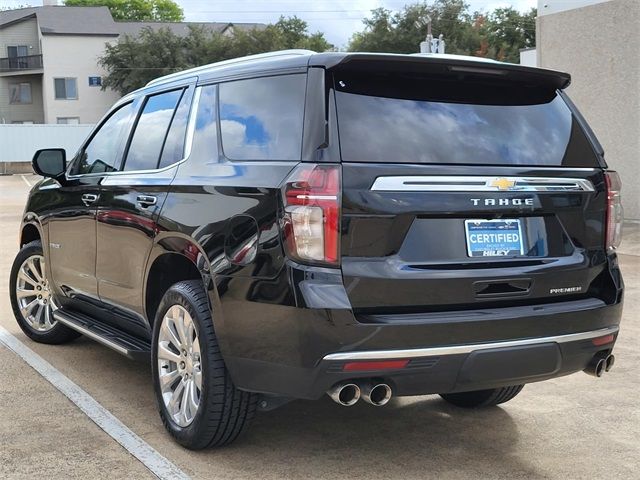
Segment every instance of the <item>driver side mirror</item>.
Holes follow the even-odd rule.
[[[62,176],[66,170],[66,151],[63,149],[42,149],[35,152],[32,162],[32,165],[35,172],[41,176],[55,178]]]

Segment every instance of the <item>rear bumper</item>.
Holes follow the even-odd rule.
[[[304,329],[278,336],[281,350],[291,352],[285,358],[273,359],[241,357],[225,357],[235,383],[244,390],[295,398],[318,399],[331,387],[341,381],[375,378],[391,385],[395,396],[404,396],[476,390],[536,382],[566,375],[584,370],[596,352],[612,352],[618,334],[621,304],[584,311],[554,315],[556,334],[488,341],[402,348],[403,344],[429,343],[430,324],[406,326],[340,325],[339,316],[327,311],[328,317],[319,325],[302,315],[301,322],[310,321],[308,333]],[[345,363],[405,359],[409,361],[404,368],[395,370],[371,370],[345,371]],[[566,327],[573,324],[573,317],[581,317],[583,325],[598,325],[589,330],[567,332]],[[545,324],[543,317],[528,317],[527,322]],[[597,344],[593,340],[611,336],[605,344]],[[387,343],[388,348],[378,348],[382,342]],[[325,350],[323,354],[316,356],[318,350]],[[262,337],[263,345],[268,337]],[[334,334],[326,333],[325,327]]]
[[[396,395],[416,395],[474,390],[534,382],[570,374],[584,369],[597,352],[611,352],[615,343],[622,312],[622,283],[614,291],[613,304],[594,298],[544,304],[419,314],[364,316],[353,314],[340,275],[325,271],[292,269],[283,285],[295,285],[294,301],[288,304],[247,301],[257,289],[253,279],[236,279],[234,295],[225,294],[220,298],[223,317],[218,317],[216,327],[225,360],[235,384],[243,390],[294,398],[317,399],[339,381],[376,378],[390,383]],[[351,361],[408,359],[407,365],[397,370],[345,371],[343,366]],[[595,345],[592,339],[613,335],[606,343]]]

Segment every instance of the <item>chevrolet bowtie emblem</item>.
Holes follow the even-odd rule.
[[[497,188],[499,190],[508,190],[512,188],[517,184],[514,180],[510,180],[506,178],[496,178],[491,181],[490,180],[489,186]]]

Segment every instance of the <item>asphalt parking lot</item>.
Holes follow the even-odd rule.
[[[21,213],[33,176],[0,176],[0,325],[78,385],[155,450],[192,478],[309,478],[318,479],[341,478],[403,478],[571,478],[640,478],[640,351],[640,226],[632,225],[628,229],[619,255],[627,287],[624,319],[616,350],[616,368],[599,380],[581,373],[527,386],[519,396],[503,406],[487,410],[467,411],[448,405],[435,396],[395,399],[385,408],[375,408],[361,402],[352,408],[340,407],[327,398],[317,402],[296,401],[270,413],[260,413],[247,435],[228,448],[193,453],[176,445],[164,431],[154,403],[149,365],[133,362],[85,338],[63,346],[50,346],[33,343],[19,330],[10,309],[8,291],[10,265],[17,250],[17,236]],[[0,344],[0,478],[153,478],[149,470],[19,357]]]

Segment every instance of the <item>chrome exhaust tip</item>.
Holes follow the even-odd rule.
[[[596,354],[591,360],[587,366],[584,370],[584,372],[590,375],[594,376],[598,378],[602,376],[607,371],[607,358],[611,355]],[[612,362],[611,366],[614,364]]]
[[[608,372],[613,368],[615,361],[615,357],[612,353],[605,358],[605,371]]]
[[[339,383],[326,392],[335,402],[343,406],[352,406],[360,400],[361,392],[360,387],[354,383]]]
[[[362,397],[364,401],[372,405],[377,406],[383,406],[387,404],[390,400],[392,396],[392,390],[389,385],[384,383],[378,384],[367,384],[363,386],[362,391]]]

